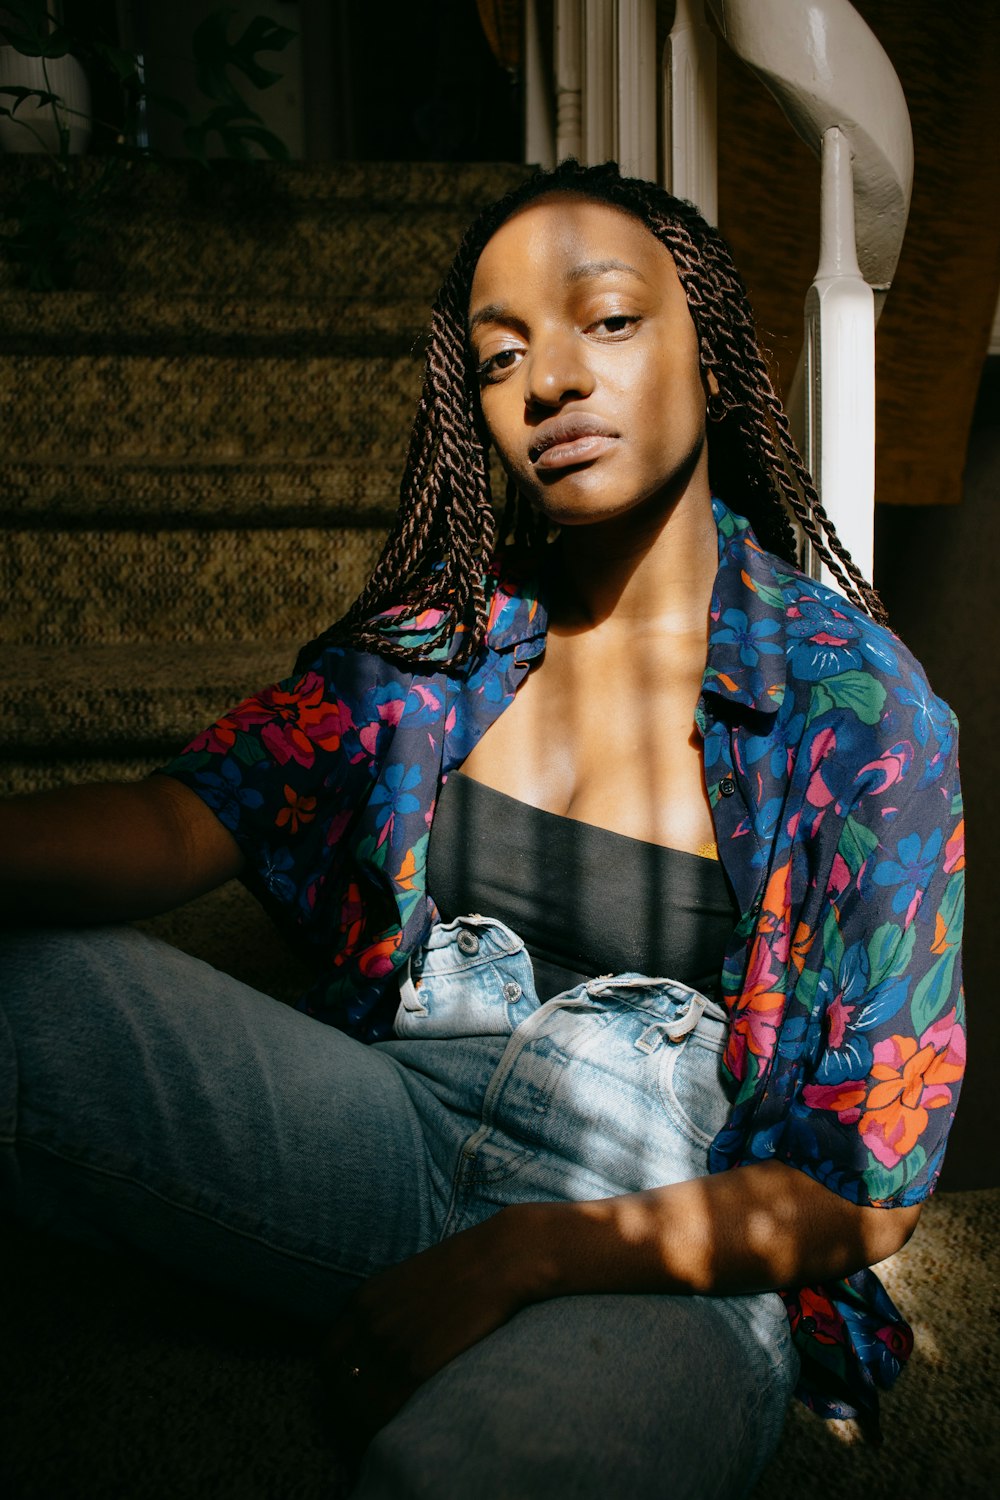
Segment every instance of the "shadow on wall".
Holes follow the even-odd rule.
[[[960,720],[962,774],[968,826],[968,899],[965,934],[965,977],[970,1027],[969,1070],[942,1177],[943,1188],[963,1189],[1000,1185],[1000,1169],[994,1145],[996,1079],[1000,1070],[1000,1012],[994,1002],[997,975],[993,951],[998,917],[992,909],[991,849],[1000,845],[1000,801],[996,794],[997,771],[995,759],[1000,695],[1000,595],[996,563],[1000,544],[1000,357],[986,363],[969,445],[962,504],[954,506],[882,506],[876,510],[876,580],[889,611],[890,623],[924,665],[934,689],[950,703]]]

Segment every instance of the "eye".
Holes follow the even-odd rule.
[[[481,383],[486,385],[494,383],[515,367],[523,352],[517,348],[508,347],[501,349],[494,354],[485,356],[477,361],[476,374]]]
[[[586,332],[595,334],[606,339],[620,339],[630,337],[641,320],[639,316],[620,313],[613,313],[598,319],[588,325]]]

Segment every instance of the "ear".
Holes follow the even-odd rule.
[[[714,371],[708,370],[706,374],[706,385],[710,397],[717,397],[720,392],[719,384]]]

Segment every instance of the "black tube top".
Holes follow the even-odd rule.
[[[428,890],[445,922],[473,912],[500,919],[522,937],[533,962],[538,993],[543,1000],[588,978],[629,971],[680,980],[715,999],[725,948],[739,915],[721,866],[716,860],[649,843],[532,807],[454,771],[442,788],[432,826],[428,855]]]

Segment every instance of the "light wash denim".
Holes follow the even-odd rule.
[[[63,1234],[107,1245],[129,1244],[177,1268],[313,1321],[330,1320],[362,1279],[515,1202],[596,1198],[704,1176],[708,1147],[730,1107],[720,1062],[726,1025],[722,1009],[681,983],[629,974],[597,979],[540,1002],[522,939],[496,920],[471,915],[436,927],[402,983],[394,1039],[367,1047],[129,928],[8,935],[0,941],[0,1188],[5,1209]],[[777,1441],[798,1368],[780,1298],[602,1294],[554,1299],[525,1309],[422,1386],[372,1443],[355,1494],[362,1500],[530,1500],[555,1497],[697,1500],[746,1494]]]

